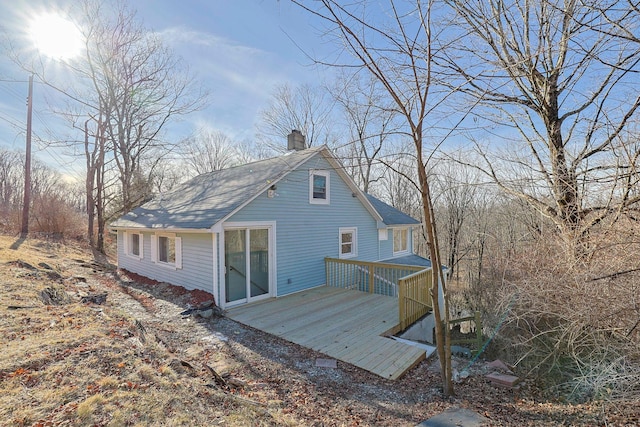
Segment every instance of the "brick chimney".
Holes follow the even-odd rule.
[[[294,150],[298,151],[306,149],[305,136],[298,130],[294,129],[288,136],[287,141],[288,139],[288,143],[287,150]]]

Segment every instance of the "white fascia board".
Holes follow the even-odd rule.
[[[134,227],[107,227],[111,231],[121,231],[142,232],[165,233],[211,233],[211,229],[201,229],[179,228],[166,228]]]

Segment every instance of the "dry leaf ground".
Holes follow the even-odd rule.
[[[339,363],[337,369],[317,368],[314,361],[322,355],[236,323],[226,318],[200,319],[179,315],[187,306],[202,299],[202,294],[185,292],[179,288],[131,280],[108,264],[95,262],[87,247],[32,239],[22,241],[10,236],[0,236],[0,381],[2,392],[0,403],[0,425],[71,426],[100,425],[155,425],[323,426],[414,425],[452,406],[469,408],[488,418],[491,425],[633,425],[638,422],[640,410],[633,404],[615,406],[602,403],[574,406],[540,400],[534,385],[525,382],[520,391],[496,388],[483,377],[482,361],[471,366],[472,375],[456,384],[457,398],[443,398],[440,393],[436,359],[426,360],[398,381],[388,381],[354,367]],[[82,303],[82,297],[108,292],[105,304]],[[456,362],[462,367],[469,362],[462,358]]]

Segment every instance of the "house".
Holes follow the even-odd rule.
[[[131,211],[110,224],[110,230],[117,232],[118,267],[160,281],[213,293],[219,306],[227,308],[272,297],[280,297],[326,284],[325,258],[395,262],[429,267],[428,260],[413,255],[412,228],[418,226],[419,222],[360,190],[344,170],[340,163],[325,146],[305,149],[294,145],[294,150],[282,156],[200,175],[173,190]]]

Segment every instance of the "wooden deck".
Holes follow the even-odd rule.
[[[398,302],[397,298],[338,288],[324,286],[287,296],[268,300],[233,308],[228,311],[228,317],[241,323],[280,337],[286,340],[323,353],[329,357],[357,366],[385,378],[397,379],[409,369],[425,358],[425,351],[382,336],[398,330]]]

